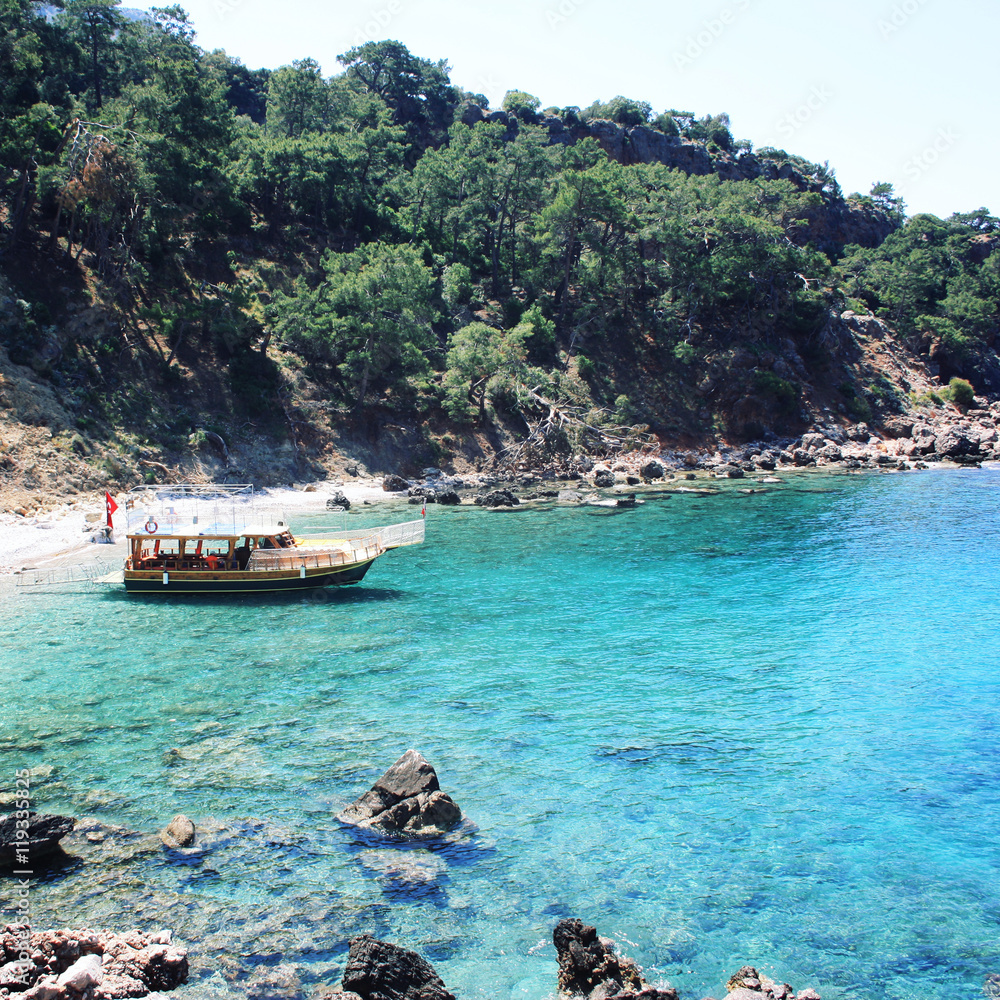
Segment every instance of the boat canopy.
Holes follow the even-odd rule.
[[[272,536],[288,530],[284,512],[279,506],[256,496],[251,484],[216,485],[181,484],[167,487],[136,487],[125,496],[126,534],[133,536],[154,534],[160,537],[203,537]]]

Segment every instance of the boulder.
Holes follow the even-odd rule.
[[[416,837],[432,837],[442,835],[460,822],[462,817],[461,810],[451,797],[441,791],[435,770],[418,752],[408,749],[375,783],[371,789],[337,815],[339,822],[391,836]]]
[[[459,505],[461,502],[461,497],[455,490],[447,489],[437,493],[437,503],[443,505]]]
[[[500,489],[475,497],[475,503],[481,506],[489,508],[504,507],[512,507],[520,504],[520,500],[512,493],[508,490],[504,489]]]
[[[657,461],[653,460],[641,466],[640,474],[644,480],[650,480],[663,479],[665,472],[664,466]]]
[[[615,486],[615,479],[614,474],[609,471],[598,471],[595,475],[594,483],[597,488],[609,488]]]
[[[100,955],[91,953],[81,957],[57,978],[57,986],[64,989],[69,988],[81,992],[95,986],[99,986],[103,981],[102,963]]]
[[[350,501],[343,492],[338,491],[334,493],[327,499],[326,504],[327,509],[334,509],[339,507],[347,510],[352,506]]]
[[[391,474],[384,477],[382,487],[385,492],[404,492],[408,490],[411,484],[408,481],[397,475]]]
[[[970,454],[978,451],[978,445],[973,445],[962,431],[956,427],[949,427],[937,435],[934,444],[934,451],[941,457],[955,457]]]
[[[677,992],[672,988],[657,989],[646,983],[636,963],[629,958],[618,956],[611,941],[598,937],[596,929],[575,918],[560,920],[553,933],[559,967],[558,986],[560,992],[575,997],[581,996],[593,1000],[630,1000],[641,997],[645,1000],[677,1000]]]
[[[363,1000],[455,1000],[454,996],[447,988],[432,966],[418,954],[391,943],[378,940],[366,934],[351,938],[348,959],[342,981],[342,989],[355,994]]]
[[[896,415],[886,418],[883,423],[882,429],[885,436],[891,438],[909,438],[912,433],[915,421],[912,417],[904,415]]]
[[[193,845],[195,838],[195,827],[192,821],[183,814],[177,814],[160,834],[161,842],[167,847],[173,849],[186,848]]]
[[[477,104],[471,101],[468,101],[460,107],[460,119],[462,123],[470,127],[475,125],[482,121],[484,117],[482,108]]]
[[[32,861],[57,850],[60,840],[73,829],[75,822],[71,817],[30,812],[27,818],[27,829],[19,829],[17,824],[25,822],[23,818],[19,820],[17,812],[0,816],[0,867],[11,867],[18,863],[18,852],[25,854]],[[19,837],[19,833],[27,835]]]

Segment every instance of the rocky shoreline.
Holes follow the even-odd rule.
[[[525,464],[505,473],[479,473],[457,476],[429,468],[411,480],[395,474],[384,477],[383,490],[394,495],[405,494],[411,503],[473,503],[486,507],[515,506],[527,500],[577,500],[563,489],[545,489],[548,484],[585,489],[610,489],[659,485],[675,479],[764,477],[758,481],[768,482],[771,473],[813,469],[886,472],[927,469],[933,464],[978,467],[984,462],[1000,460],[1000,403],[971,409],[959,415],[926,412],[888,418],[877,430],[863,422],[845,425],[834,422],[817,425],[799,437],[779,439],[771,435],[764,440],[719,448],[709,452],[692,449],[671,449],[625,453],[609,461],[584,456],[539,468]]]
[[[189,982],[188,950],[174,944],[169,929],[145,936],[135,930],[120,933],[86,928],[34,932],[25,924],[8,924],[0,932],[0,997],[4,1000],[126,1000],[175,990]],[[305,995],[293,967],[281,964],[269,968],[246,985],[247,1000],[294,1000],[308,996],[309,1000],[457,1000],[432,965],[416,952],[364,933],[351,938],[341,984],[318,987]],[[679,1000],[678,990],[666,983],[650,984],[636,961],[617,952],[615,943],[575,917],[559,921],[552,934],[558,966],[557,993],[562,1000]],[[722,1000],[822,1000],[812,987],[796,992],[791,984],[775,981],[746,964],[728,978]]]

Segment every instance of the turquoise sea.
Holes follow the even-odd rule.
[[[425,545],[387,554],[361,586],[320,597],[144,599],[106,591],[5,594],[0,629],[2,782],[10,788],[15,768],[32,767],[36,808],[95,819],[126,832],[73,836],[68,865],[39,871],[31,894],[34,926],[170,927],[191,951],[193,983],[172,996],[226,995],[221,972],[236,995],[256,965],[293,964],[307,996],[320,982],[339,982],[350,935],[368,931],[423,953],[460,998],[545,998],[556,989],[552,929],[562,916],[580,916],[688,1000],[724,995],[724,980],[743,963],[829,999],[981,997],[985,975],[1000,971],[1000,468],[881,475],[797,474],[765,492],[745,493],[748,481],[720,482],[716,495],[650,493],[636,511],[562,507],[508,512],[429,507]],[[424,754],[477,829],[451,842],[417,846],[369,844],[332,818],[411,746]],[[181,811],[209,832],[200,855],[168,855],[151,836]],[[346,514],[351,526],[413,517],[415,507],[383,507]],[[293,528],[317,528],[325,517],[293,515]]]

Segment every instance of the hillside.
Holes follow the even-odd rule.
[[[709,453],[750,442],[788,448],[816,428],[878,427],[911,411],[936,427],[959,422],[970,405],[985,409],[1000,393],[996,350],[1000,222],[986,211],[909,218],[888,184],[845,197],[830,166],[733,138],[725,115],[703,116],[621,97],[583,107],[543,109],[529,93],[509,92],[500,110],[451,83],[446,65],[418,58],[396,42],[368,43],[341,56],[343,72],[327,79],[309,58],[272,72],[248,69],[224,53],[200,51],[181,8],[162,9],[150,20],[126,19],[112,0],[72,0],[50,21],[25,0],[13,0],[0,11],[0,502],[24,510],[57,496],[173,478],[246,478],[262,484],[441,467],[458,472],[565,468],[574,457],[685,449]]]

